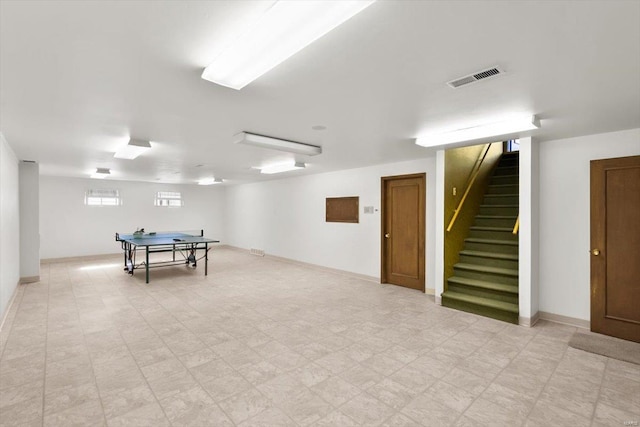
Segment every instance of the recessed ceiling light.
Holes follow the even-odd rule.
[[[497,137],[539,128],[539,123],[533,115],[513,115],[506,119],[486,124],[459,129],[445,133],[428,135],[418,137],[415,142],[418,145],[425,147],[431,147],[461,142],[472,141],[484,138],[493,137]]]
[[[89,177],[96,179],[103,179],[110,175],[110,169],[106,168],[97,168],[96,171]]]
[[[229,46],[203,71],[202,78],[217,84],[238,90],[272,69],[310,44],[372,4],[373,0],[361,1],[342,0],[340,1],[278,1],[269,8],[252,27],[248,29]]]
[[[115,158],[128,159],[134,159],[152,147],[149,141],[146,141],[134,139],[130,139],[129,143],[125,146],[118,149],[114,155]]]
[[[322,152],[322,147],[293,141],[244,132],[241,132],[234,136],[234,143],[256,146],[262,148],[273,149],[275,150],[307,155],[311,156],[321,154]]]
[[[223,180],[219,178],[205,178],[198,181],[199,186],[200,185],[209,185],[218,184],[223,182]]]
[[[316,125],[312,126],[312,129],[318,131],[323,131],[327,129],[327,127],[323,125]]]
[[[306,164],[301,162],[290,162],[286,163],[282,163],[265,166],[259,169],[262,174],[272,174],[286,172],[299,169],[304,169],[306,166]]]

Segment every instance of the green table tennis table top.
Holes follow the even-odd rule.
[[[219,241],[202,236],[179,232],[164,232],[153,234],[146,233],[141,235],[127,234],[117,234],[116,240],[126,242],[136,246],[155,246],[179,244],[206,243],[219,243]]]

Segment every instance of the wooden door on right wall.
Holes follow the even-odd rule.
[[[591,161],[591,331],[633,341],[640,342],[640,156]]]

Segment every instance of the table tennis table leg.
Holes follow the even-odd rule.
[[[148,285],[149,281],[149,246],[146,246],[146,261],[145,265],[146,273],[146,282]]]
[[[207,276],[208,272],[208,243],[205,243],[205,276]]]

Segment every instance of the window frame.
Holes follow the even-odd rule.
[[[122,206],[123,202],[119,190],[115,189],[98,188],[94,188],[85,190],[84,203],[85,206],[94,207],[113,207]],[[105,202],[110,200],[114,201],[115,203]]]
[[[184,206],[184,201],[182,198],[182,192],[178,191],[157,191],[154,201],[154,206],[159,207],[178,208]]]

